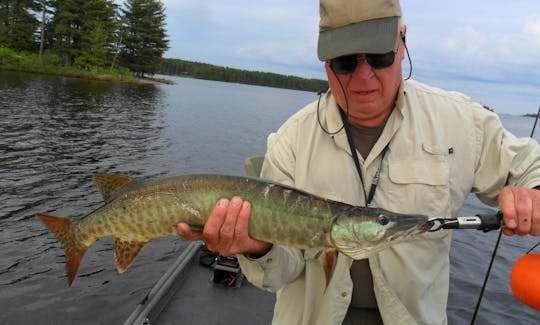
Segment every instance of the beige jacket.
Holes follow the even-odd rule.
[[[383,162],[379,186],[371,206],[402,213],[410,213],[441,217],[454,217],[468,194],[473,191],[486,203],[495,204],[499,189],[508,184],[529,187],[540,185],[540,148],[534,140],[517,138],[504,130],[498,117],[463,95],[434,88],[412,81],[402,82],[396,106],[381,136],[365,161],[360,156],[367,192],[380,162],[382,149],[389,143],[389,149]],[[449,254],[451,238],[450,230],[422,235],[418,240],[396,245],[370,257],[375,293],[383,320],[387,324],[447,324],[446,309],[449,286]],[[290,118],[277,132],[270,135],[262,173],[263,178],[290,185],[327,198],[356,205],[364,205],[360,181],[354,165],[344,130],[333,136],[322,131],[317,121],[317,102],[309,105]],[[349,271],[352,260],[340,253],[327,286],[318,252],[275,246],[266,256],[257,260],[239,257],[242,268],[249,280],[258,287],[277,293],[273,324],[341,324],[351,299],[352,283]],[[325,128],[332,132],[343,126],[332,94],[328,93],[320,101],[320,119]]]

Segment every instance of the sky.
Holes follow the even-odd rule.
[[[519,114],[536,113],[540,105],[540,0],[503,1],[475,0],[432,1],[424,0],[402,0],[401,4],[404,20],[407,26],[407,45],[411,56],[413,68],[412,79],[447,90],[462,92],[476,101],[493,109],[498,113]],[[312,0],[226,0],[162,0],[165,5],[170,48],[163,56],[249,70],[264,71],[310,78],[326,79],[322,63],[316,56],[319,16],[319,2]],[[406,59],[403,63],[404,76],[408,75],[409,65]]]

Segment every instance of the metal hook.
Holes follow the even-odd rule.
[[[427,221],[431,223],[432,223],[432,227],[427,231],[429,232],[433,232],[438,231],[442,229],[455,229],[459,227],[458,219],[454,218],[432,218]]]

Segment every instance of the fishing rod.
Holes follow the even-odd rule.
[[[502,235],[502,229],[500,229],[491,258],[484,280],[475,310],[473,316],[471,320],[471,325],[475,325],[476,319],[487,284],[492,267],[495,259]],[[536,117],[531,133],[530,137],[533,138],[537,123],[540,117],[540,105],[537,113]],[[534,246],[524,255],[528,255],[535,248],[540,245],[540,241]],[[502,220],[502,213],[499,212],[501,218]]]
[[[531,134],[531,138],[533,137],[537,124],[538,121],[540,116],[540,105],[539,107],[533,127]],[[528,254],[532,252],[536,247],[540,246],[540,241],[530,249],[528,250],[526,254]]]

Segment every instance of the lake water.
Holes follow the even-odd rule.
[[[170,237],[150,242],[128,271],[122,275],[117,275],[112,254],[112,242],[110,238],[100,240],[87,251],[72,289],[67,287],[64,265],[65,259],[63,249],[34,216],[38,213],[75,217],[83,215],[102,205],[101,197],[90,179],[94,173],[116,173],[139,177],[161,177],[190,173],[217,173],[243,175],[243,162],[246,157],[265,153],[267,134],[274,130],[299,108],[317,98],[315,93],[179,78],[173,78],[176,85],[132,84],[119,84],[0,71],[0,220],[0,324],[117,324],[123,321],[187,245],[180,238]],[[462,324],[470,321],[497,234],[472,231],[455,231],[452,251],[451,286],[448,308],[450,324]],[[538,324],[540,313],[519,303],[511,294],[508,281],[512,264],[538,241],[533,238],[503,238],[478,318],[478,324],[503,323]],[[534,119],[503,114],[503,123],[517,135],[526,136],[530,133]],[[472,196],[463,208],[463,212],[472,214],[489,211]]]

